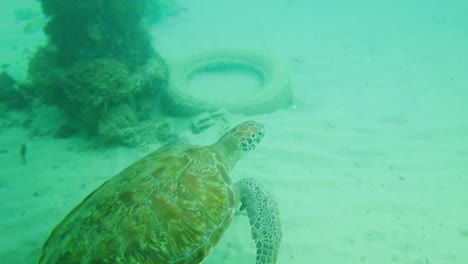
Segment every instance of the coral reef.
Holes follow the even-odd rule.
[[[21,90],[16,88],[17,84],[15,80],[7,73],[2,71],[0,74],[0,107],[6,112],[10,110],[19,110],[24,109],[28,107],[30,103],[24,92]]]
[[[147,58],[152,56],[153,50],[147,30],[140,24],[145,8],[145,0],[84,0],[80,1],[68,0],[41,0],[43,12],[53,18],[47,25],[44,30],[50,41],[56,47],[59,54],[60,63],[64,65],[85,59],[100,57],[111,57],[124,62],[132,69],[145,63]]]
[[[85,0],[81,1],[63,0],[41,0],[43,11],[46,16],[52,18],[43,30],[48,37],[48,43],[37,51],[29,63],[28,73],[33,87],[32,92],[35,96],[42,98],[48,104],[56,106],[69,116],[71,121],[78,124],[90,135],[97,136],[105,142],[132,145],[122,131],[137,130],[141,132],[148,121],[149,115],[156,106],[156,99],[162,87],[167,86],[168,72],[166,64],[152,46],[149,33],[140,23],[145,11],[145,0]]]
[[[171,119],[164,119],[156,121],[147,121],[136,123],[137,117],[128,109],[129,107],[125,105],[121,105],[109,113],[99,125],[98,129],[98,133],[103,142],[111,144],[119,143],[129,146],[138,146],[148,142],[156,141],[163,142],[171,141],[178,137],[178,133],[175,127],[175,122]]]

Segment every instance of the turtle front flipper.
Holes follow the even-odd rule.
[[[257,252],[256,261],[257,264],[272,264],[276,263],[280,244],[282,236],[281,224],[279,216],[279,211],[277,202],[272,193],[268,191],[264,185],[252,178],[246,178],[239,181],[234,185],[241,204],[241,210],[245,209],[249,218],[251,229],[251,233],[256,245]]]

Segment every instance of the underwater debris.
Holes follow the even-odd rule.
[[[205,112],[200,114],[192,119],[191,123],[191,127],[192,133],[197,134],[198,134],[207,129],[211,127],[217,125],[215,124],[220,123],[225,127],[229,126],[225,116],[226,115],[224,111],[220,110],[219,111],[211,112]]]
[[[241,49],[224,49],[198,53],[172,64],[169,84],[161,92],[161,100],[163,109],[168,113],[175,116],[192,117],[204,112],[209,112],[221,109],[231,113],[239,113],[247,115],[251,115],[272,112],[285,107],[290,107],[292,100],[292,94],[288,71],[282,65],[263,53]],[[229,96],[228,93],[219,92],[219,96],[214,97],[208,96],[204,93],[198,93],[189,86],[193,77],[199,74],[214,72],[222,73],[229,69],[238,70],[255,78],[259,85],[238,97]],[[233,87],[219,85],[219,89],[237,89]]]

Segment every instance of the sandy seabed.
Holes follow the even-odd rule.
[[[373,4],[368,1],[331,1],[319,3],[304,1],[248,1],[199,1],[184,2],[187,12],[166,19],[154,27],[154,46],[170,63],[196,52],[211,49],[239,47],[263,51],[285,65],[289,70],[294,96],[293,106],[273,113],[249,117],[232,116],[233,123],[249,118],[264,122],[267,134],[258,149],[238,164],[232,174],[233,181],[245,177],[255,177],[267,185],[276,195],[280,206],[284,235],[278,263],[415,263],[468,264],[468,76],[465,71],[468,67],[468,16],[462,13],[468,6],[459,0],[437,5],[436,1],[416,1],[412,4],[402,1]],[[41,247],[55,225],[89,193],[110,177],[152,149],[130,149],[126,148],[96,149],[85,139],[56,140],[48,136],[31,136],[31,131],[21,128],[3,128],[0,133],[0,260],[4,263],[35,263],[40,255]],[[255,249],[250,237],[247,217],[236,217],[221,243],[205,263],[254,263]],[[26,36],[16,32],[21,28],[8,13],[3,19],[12,26],[2,23],[2,63],[9,63],[13,76],[24,76],[27,53],[44,40],[42,35]],[[208,132],[190,138],[195,143],[210,143],[217,139],[217,134]],[[18,151],[22,142],[28,145],[28,163],[22,166]],[[45,128],[55,119],[38,118],[34,126]]]

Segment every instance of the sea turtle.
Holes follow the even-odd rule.
[[[251,233],[257,248],[256,264],[276,263],[282,233],[276,199],[261,183],[251,178],[245,178],[233,184],[228,174],[243,154],[254,149],[264,135],[263,125],[253,121],[246,121],[229,130],[215,144],[208,146],[178,145],[161,148],[137,161],[103,184],[86,198],[55,228],[46,242],[39,263],[201,263],[218,243],[233,217],[237,208],[246,211],[250,221]]]

